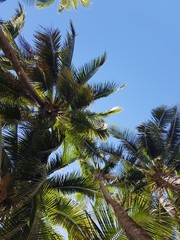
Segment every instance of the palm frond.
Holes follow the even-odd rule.
[[[73,110],[79,109],[83,109],[87,107],[91,104],[93,103],[94,99],[94,97],[91,89],[89,85],[84,85],[82,86],[78,86],[76,93],[71,103],[71,106]]]
[[[75,111],[77,112],[73,114],[71,118],[71,122],[73,123],[73,131],[77,133],[82,133],[84,134],[85,132],[89,134],[89,135],[93,137],[94,136],[98,137],[101,139],[106,140],[108,136],[107,125],[104,121],[103,119],[97,117],[92,115],[85,111]]]
[[[56,152],[52,154],[54,155],[51,157],[50,158],[48,161],[47,165],[46,166],[48,175],[52,174],[53,172],[61,168],[62,166],[62,154],[61,156],[59,152]]]
[[[169,123],[173,120],[174,116],[175,115],[177,111],[177,107],[175,106],[176,107],[171,107],[166,105],[162,105],[162,106],[156,108],[152,110],[152,120],[157,126],[161,128],[165,128],[168,124]]]
[[[87,7],[92,3],[88,0],[60,0],[59,8],[58,11],[61,12],[65,9],[68,10],[72,9],[71,8],[71,5],[76,9],[78,5],[79,2],[81,4],[85,7]]]
[[[70,173],[61,175],[57,175],[48,180],[49,183],[51,188],[55,188],[64,193],[73,193],[77,192],[88,195],[90,197],[94,197],[97,189],[96,184],[93,183],[88,177],[84,177],[84,176],[76,172],[72,172],[74,173]]]
[[[106,59],[106,53],[104,53],[101,57],[97,57],[99,58],[93,60],[89,63],[86,64],[82,67],[77,70],[74,69],[73,74],[75,76],[75,80],[80,84],[84,84],[88,82],[92,77],[104,63]]]
[[[122,157],[122,160],[124,156],[123,154],[124,150],[123,146],[119,145],[117,146],[113,143],[104,143],[100,144],[100,150],[104,152],[107,155],[111,155],[116,156],[116,157],[121,159]]]
[[[14,102],[23,98],[27,99],[30,102],[28,103],[33,103],[34,101],[34,100],[30,95],[25,89],[21,82],[10,72],[8,72],[6,68],[5,66],[5,68],[6,70],[0,70],[0,82],[1,90],[0,94],[1,100],[4,99],[10,99]],[[0,61],[1,63],[1,58]]]
[[[26,40],[23,36],[20,36],[18,40],[19,40],[19,46],[21,50],[22,54],[22,56],[26,59],[34,59],[35,55],[35,53],[32,47]]]
[[[138,157],[138,150],[136,144],[137,140],[136,139],[136,135],[131,132],[128,130],[123,130],[116,128],[118,127],[111,126],[109,130],[111,134],[115,137],[120,140],[120,144],[122,144],[122,147],[128,152],[129,158],[129,159],[131,158],[132,159]]]
[[[21,115],[19,106],[11,103],[12,104],[4,103],[0,102],[0,120],[3,121],[8,122],[12,122],[19,121],[21,119]]]
[[[114,213],[112,211],[107,205],[104,201],[103,203],[97,204],[99,205],[92,206],[93,210],[94,211],[90,214],[87,214],[88,218],[94,229],[96,235],[95,235],[97,239],[101,239],[101,240],[105,239],[110,240],[115,240],[126,239],[126,238],[122,230],[119,226],[117,221],[114,217]],[[94,215],[93,217],[90,215]]]
[[[114,107],[110,109],[103,112],[97,113],[93,113],[98,117],[108,117],[114,114],[118,113],[122,111],[122,108],[118,107]]]
[[[168,130],[167,137],[167,144],[171,145],[170,146],[171,151],[172,151],[177,148],[180,144],[180,113],[178,108],[177,108],[174,114],[174,117],[170,124],[170,126]]]
[[[69,237],[71,236],[72,239],[77,239],[84,240],[91,236],[90,235],[91,231],[87,220],[86,215],[82,208],[82,206],[78,205],[75,201],[71,200],[66,199],[68,198],[58,197],[56,191],[51,189],[47,192],[46,193],[44,199],[44,203],[46,206],[46,213],[49,220],[51,224],[55,225],[60,223],[61,226],[67,230]]]
[[[60,40],[61,36],[59,30],[57,29],[48,29],[42,28],[42,30],[41,31],[37,31],[35,35],[35,50],[37,55],[38,61],[40,63],[40,69],[41,67],[48,78],[49,75],[48,81],[45,83],[49,85],[48,87],[50,88],[54,85],[59,71],[60,63],[60,55],[59,57],[60,49]]]
[[[73,56],[75,41],[76,33],[73,25],[71,21],[70,23],[71,33],[68,32],[66,38],[66,40],[62,49],[61,50],[61,54],[60,52],[61,57],[61,61],[64,67],[66,67],[69,71],[70,69],[70,68]]]
[[[36,6],[40,8],[44,8],[48,7],[55,2],[53,1],[55,0],[38,0],[36,1],[35,2]]]
[[[24,24],[25,17],[25,13],[23,8],[21,4],[19,4],[19,8],[15,10],[17,11],[16,12],[14,16],[15,17],[13,17],[8,21],[6,22],[0,21],[0,25],[1,25],[11,34],[12,38],[16,38],[20,33]]]
[[[136,194],[128,184],[126,184],[122,189],[122,187],[118,190],[119,192],[119,196],[124,207],[130,216],[141,226],[148,232],[150,233],[152,237],[159,240],[164,239],[171,239],[172,236],[174,232],[174,228],[176,225],[173,219],[168,216],[166,214],[158,212],[158,208],[154,205],[153,198],[148,190],[145,189],[143,192]]]
[[[106,97],[111,94],[115,92],[124,88],[126,86],[124,85],[120,86],[122,87],[117,87],[115,83],[113,82],[109,83],[111,82],[107,82],[105,83],[95,84],[91,86],[92,90],[94,94],[94,98],[95,100],[101,98]]]
[[[76,96],[77,84],[75,82],[71,73],[67,68],[63,68],[60,75],[58,79],[57,86],[57,94],[59,99],[63,99],[64,100],[69,104],[71,103],[74,96]]]

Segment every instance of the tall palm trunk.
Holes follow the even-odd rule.
[[[118,221],[119,225],[122,227],[126,234],[129,240],[152,240],[152,239],[145,230],[141,227],[130,217],[129,217],[127,213],[120,203],[113,199],[109,194],[106,189],[106,188],[103,183],[102,180],[99,180],[99,185],[102,193],[107,203],[110,204],[113,209]]]
[[[0,27],[0,47],[3,51],[5,55],[9,60],[11,63],[13,67],[13,68],[23,83],[27,90],[39,105],[41,107],[42,107],[44,106],[44,102],[34,89],[30,82],[28,77],[27,76],[23,68],[20,63],[19,59],[18,59],[16,51],[13,48],[8,41],[8,40],[5,35],[2,29],[2,27]]]
[[[2,144],[3,146],[2,137],[2,123],[0,123],[0,203],[6,199],[7,198],[8,190],[11,179],[11,174],[8,172],[3,172],[2,166],[3,162],[3,148]]]
[[[157,187],[156,191],[156,195],[159,201],[162,206],[170,216],[174,218],[179,219],[178,212],[177,214],[176,210],[168,196],[168,195],[164,188],[160,187]]]
[[[0,182],[1,184],[2,172],[2,125],[0,121]]]
[[[180,194],[180,177],[178,176],[162,176],[161,179],[162,184],[165,188],[169,188],[179,194]]]

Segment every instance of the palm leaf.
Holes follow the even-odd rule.
[[[114,107],[110,109],[103,112],[97,113],[91,113],[91,114],[96,116],[97,117],[108,117],[112,115],[120,112],[121,110],[122,112],[122,108],[118,107]]]
[[[73,99],[71,103],[71,108],[72,106],[73,111],[77,109],[83,109],[87,107],[91,104],[93,103],[94,99],[92,91],[89,85],[81,85],[83,86],[78,86],[77,89],[76,94]]]
[[[45,83],[48,85],[48,89],[52,87],[55,83],[55,78],[56,80],[59,71],[60,63],[59,53],[60,51],[60,37],[61,39],[60,33],[58,29],[48,29],[42,28],[42,30],[41,31],[37,31],[35,35],[35,50],[38,57],[39,58],[40,68],[42,68],[48,79],[49,80]]]
[[[90,112],[76,111],[77,112],[73,114],[71,118],[71,122],[73,123],[73,132],[80,133],[88,133],[89,136],[96,136],[103,140],[107,139],[108,136],[107,125],[104,121],[103,119],[97,117],[90,114],[88,113]]]
[[[37,0],[35,3],[37,7],[41,8],[45,8],[50,6],[50,5],[54,3],[54,0]]]
[[[85,7],[87,7],[92,3],[88,0],[60,0],[59,8],[59,12],[62,12],[64,9],[69,10],[71,9],[71,5],[75,8],[77,8],[78,3],[80,3]]]
[[[70,69],[70,68],[72,60],[74,49],[75,40],[76,34],[74,27],[71,21],[70,22],[71,33],[68,32],[66,38],[66,40],[62,49],[61,50],[61,61],[64,67],[66,67],[69,71]]]
[[[76,202],[72,200],[68,200],[57,195],[56,191],[52,190],[49,190],[45,195],[44,200],[45,206],[46,204],[47,214],[50,222],[51,224],[55,225],[60,223],[62,227],[67,229],[69,236],[74,239],[83,239],[87,239],[86,237],[90,236],[90,229],[88,225],[88,223],[86,219],[86,215],[81,206],[79,206]]]
[[[19,106],[11,103],[12,104],[2,103],[0,101],[0,119],[1,121],[10,122],[10,121],[12,122],[17,121],[21,119],[21,115]]]
[[[156,108],[152,110],[152,120],[155,124],[161,128],[165,128],[168,124],[170,122],[173,120],[174,116],[175,115],[177,111],[177,107],[175,106],[176,107],[165,106],[167,105],[163,105],[161,106]]]
[[[116,87],[116,85],[113,81],[112,83],[107,82],[103,84],[95,84],[91,86],[92,88],[92,90],[94,94],[94,98],[95,100],[103,97],[106,97],[111,94],[119,90],[120,90],[126,86],[124,85],[120,87]]]
[[[10,19],[10,20],[6,22],[0,21],[0,25],[2,25],[5,29],[6,31],[7,29],[10,34],[11,34],[12,38],[16,38],[20,33],[20,31],[21,31],[24,24],[25,17],[25,13],[23,8],[21,4],[19,4],[19,8],[17,9],[16,10],[15,16]]]
[[[19,40],[19,47],[21,48],[22,56],[27,59],[34,59],[35,55],[35,53],[32,47],[26,40],[23,36],[20,36],[18,40]]]
[[[74,96],[76,96],[77,84],[75,82],[71,73],[68,69],[63,68],[60,75],[58,79],[57,86],[57,92],[58,98],[65,100],[69,105],[71,103]]]
[[[49,183],[51,188],[55,188],[64,193],[73,193],[77,192],[88,195],[90,197],[94,197],[95,194],[97,189],[96,185],[87,177],[85,177],[76,172],[72,172],[74,173],[70,173],[61,175],[57,175],[48,180]]]
[[[171,122],[170,126],[168,130],[167,137],[167,144],[171,145],[170,146],[171,151],[172,151],[178,147],[180,143],[180,116],[179,109],[177,108],[174,114],[173,120]]]
[[[115,220],[114,215],[111,209],[103,202],[93,207],[93,214],[95,215],[95,219],[93,220],[91,216],[89,216],[94,228],[95,228],[95,232],[97,233],[98,239],[116,240],[125,239],[126,239],[122,230],[119,226],[116,219]]]
[[[85,84],[92,77],[104,63],[106,59],[106,53],[105,53],[100,57],[98,57],[98,58],[91,61],[90,63],[86,64],[82,67],[78,69],[78,71],[74,69],[73,71],[74,77],[75,75],[75,80],[80,84]]]

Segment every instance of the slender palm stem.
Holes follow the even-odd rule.
[[[5,55],[9,60],[11,63],[13,67],[13,68],[23,83],[27,90],[29,92],[39,105],[41,107],[45,106],[44,105],[44,102],[34,89],[29,80],[29,79],[26,74],[22,66],[21,65],[19,60],[15,51],[8,41],[8,40],[5,35],[1,26],[0,31],[0,47],[3,51]]]
[[[0,182],[1,182],[2,168],[2,124],[0,121]]]
[[[172,190],[173,190],[178,194],[180,194],[180,177],[178,176],[168,176],[166,177],[162,176],[161,180],[163,184],[163,186],[170,188]]]
[[[99,185],[102,193],[107,203],[111,205],[118,220],[119,225],[123,228],[129,240],[152,240],[152,239],[145,230],[141,227],[130,217],[128,215],[124,208],[122,207],[121,203],[118,202],[111,197],[107,191],[106,188],[101,179],[99,179]]]
[[[167,193],[165,191],[166,197],[164,195],[164,189],[162,187],[158,187],[156,191],[156,195],[159,201],[162,206],[170,216],[174,218],[179,219],[178,212],[177,214],[176,210],[171,201],[168,197]]]

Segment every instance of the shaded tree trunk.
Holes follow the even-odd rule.
[[[2,123],[0,123],[0,203],[4,201],[6,199],[8,195],[8,191],[11,180],[11,175],[10,173],[7,168],[5,172],[4,170],[3,167],[3,153],[4,153],[2,137]]]
[[[157,171],[154,175],[154,177],[157,187],[164,188],[162,187],[167,188],[168,188],[172,190],[178,194],[180,194],[180,176],[176,176],[174,173],[174,175],[170,174],[167,174],[163,172],[159,171]]]
[[[174,218],[179,219],[178,212],[177,214],[176,210],[168,196],[168,195],[164,188],[160,187],[159,186],[156,190],[156,195],[159,201],[162,206],[170,216]]]
[[[2,169],[2,125],[0,121],[0,183],[1,183]]]
[[[8,196],[8,190],[10,185],[11,179],[11,174],[8,172],[7,172],[1,177],[0,188],[0,203],[4,201]]]
[[[178,176],[162,176],[161,179],[162,185],[166,188],[168,188],[174,191],[179,194],[180,194],[180,177]]]
[[[21,65],[16,52],[8,41],[2,29],[2,27],[0,27],[0,47],[3,51],[6,57],[8,58],[12,65],[15,71],[30,94],[35,100],[39,105],[41,107],[45,106],[44,105],[44,101],[41,98],[37,93],[31,84],[22,66]]]
[[[148,235],[148,233],[131,218],[127,213],[120,203],[113,199],[109,194],[106,189],[106,188],[103,183],[102,180],[99,179],[99,185],[102,193],[107,203],[110,204],[113,209],[118,221],[119,225],[122,227],[126,234],[129,240],[152,240],[152,237]]]

